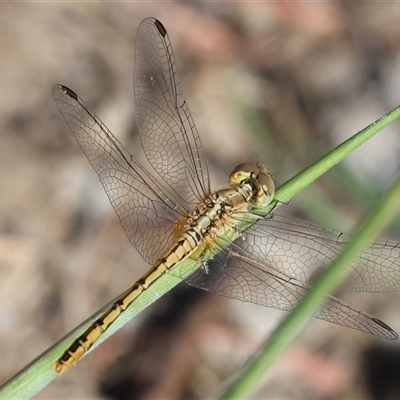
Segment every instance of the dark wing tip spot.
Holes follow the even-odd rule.
[[[396,340],[398,337],[397,333],[395,331],[382,321],[377,318],[372,318],[373,321],[385,329],[389,332],[391,336],[390,339]]]
[[[62,85],[60,85],[61,90],[65,93],[71,97],[76,100],[78,100],[78,97],[76,93],[67,87]]]
[[[156,27],[160,34],[164,37],[167,35],[167,32],[165,28],[159,20],[155,19],[155,21],[154,22]]]

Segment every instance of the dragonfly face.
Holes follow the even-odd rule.
[[[210,188],[208,169],[203,147],[180,86],[177,68],[167,31],[161,23],[152,17],[141,22],[136,41],[134,85],[137,121],[141,143],[147,159],[154,170],[150,172],[137,162],[112,133],[72,90],[60,85],[53,87],[55,101],[79,144],[98,175],[128,237],[145,261],[153,265],[147,273],[117,299],[114,304],[65,351],[55,365],[56,372],[62,373],[82,357],[121,314],[146,290],[151,290],[152,284],[164,274],[178,274],[176,266],[187,258],[198,254],[198,262],[204,266],[185,279],[188,284],[224,296],[284,310],[291,310],[309,288],[308,283],[316,269],[326,268],[352,237],[342,233],[302,221],[276,216],[264,218],[254,211],[270,203],[274,195],[275,186],[267,167],[241,163],[232,172],[229,178],[230,187],[213,193]],[[399,242],[375,241],[351,266],[355,271],[344,288],[355,291],[392,291],[400,289]],[[397,334],[383,322],[330,296],[315,316],[327,321],[391,339],[397,338]],[[252,217],[253,225],[244,232],[240,224],[247,217]]]
[[[247,163],[243,163],[234,168],[229,177],[229,184],[233,187],[239,186],[245,184],[245,183],[250,184],[253,190],[253,196],[251,201],[254,205],[261,206],[267,206],[273,198],[275,190],[275,184],[268,169],[264,166],[257,166]]]

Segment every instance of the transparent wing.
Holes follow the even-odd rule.
[[[169,191],[153,178],[139,163],[135,162],[130,154],[99,119],[72,90],[57,84],[53,89],[53,95],[56,103],[83,151],[97,173],[102,184],[113,206],[130,241],[147,262],[153,263],[168,244],[174,227],[174,223],[179,217],[180,206],[171,200],[172,196]]]
[[[208,169],[201,141],[184,98],[179,81],[177,68],[168,34],[163,26],[157,19],[147,18],[139,26],[136,41],[134,87],[136,107],[136,116],[141,142],[148,161],[167,184],[179,197],[181,202],[190,210],[210,191]]]
[[[202,268],[198,270],[187,279],[187,283],[198,288],[224,296],[282,310],[292,310],[309,289],[309,285],[277,270],[265,262],[261,263],[240,247],[242,239],[240,237],[236,242],[231,244],[228,249],[219,253]],[[396,339],[398,334],[380,320],[368,314],[358,310],[330,295],[314,316],[332,323],[355,329],[389,339]]]
[[[316,273],[328,266],[350,241],[352,236],[337,231],[295,219],[274,215],[270,218],[261,220],[247,231],[237,240],[207,263],[206,267],[197,271],[187,280],[189,284],[224,296],[284,310],[291,310],[310,287],[308,283]],[[348,280],[343,284],[344,289],[352,291],[372,291],[379,292],[400,290],[400,270],[398,263],[400,256],[400,243],[391,241],[379,240],[374,242],[348,267],[352,269]],[[397,337],[396,333],[381,321],[344,303],[333,297],[329,297],[327,301],[314,316],[334,323],[392,339]]]
[[[351,236],[338,231],[300,220],[274,215],[270,218],[261,220],[242,235],[241,246],[254,259],[263,264],[269,265],[276,270],[307,284],[316,274],[329,265],[351,240]],[[400,252],[400,243],[386,240],[378,240],[367,245],[369,246],[349,266],[349,277],[340,288],[349,291],[385,292],[400,290],[400,270],[399,266]]]

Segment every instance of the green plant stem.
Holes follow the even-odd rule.
[[[351,153],[400,116],[400,105],[354,135],[339,145],[315,162],[280,186],[276,192],[275,198],[281,202],[287,202],[295,195],[305,188]],[[264,210],[268,213],[272,207],[269,207]]]

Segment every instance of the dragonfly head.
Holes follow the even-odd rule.
[[[235,167],[231,173],[229,179],[229,184],[234,187],[245,185],[249,185],[252,190],[251,202],[258,206],[265,206],[270,203],[273,198],[275,190],[275,184],[269,171],[264,165],[257,166],[252,164],[244,163]]]

